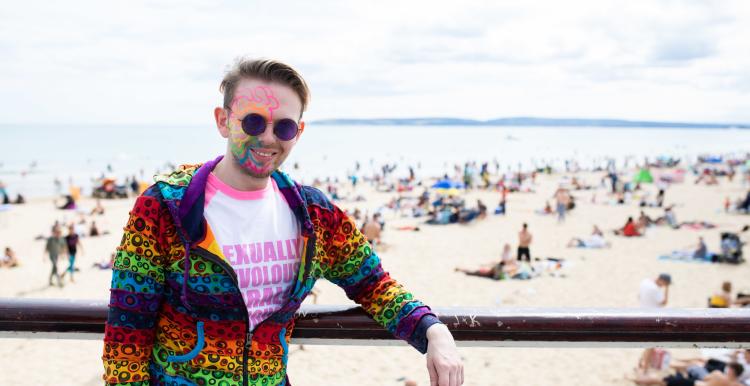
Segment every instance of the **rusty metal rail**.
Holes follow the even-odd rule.
[[[705,347],[750,348],[750,309],[668,309],[646,310],[642,309],[536,308],[454,308],[434,309],[449,329],[460,346],[477,347]],[[34,299],[0,299],[0,338],[102,339],[107,312],[107,303],[102,301]],[[380,345],[397,345],[402,344],[377,324],[357,306],[303,306],[299,312],[292,343],[309,344]]]

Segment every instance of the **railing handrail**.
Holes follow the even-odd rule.
[[[459,345],[479,347],[487,346],[556,347],[707,347],[750,348],[750,309],[694,309],[560,308],[484,308],[453,307],[433,309],[448,327]],[[98,300],[20,299],[0,298],[0,337],[26,337],[88,339],[101,339],[108,310],[107,301]],[[293,336],[293,343],[316,344],[390,345],[400,343],[357,306],[334,306],[308,305],[297,311],[297,320]]]

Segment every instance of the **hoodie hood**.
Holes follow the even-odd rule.
[[[181,227],[185,234],[183,235],[191,244],[202,237],[204,233],[203,209],[205,197],[205,189],[209,175],[224,156],[222,155],[202,164],[194,164],[182,165],[172,172],[155,176],[155,182],[174,217],[174,221]],[[271,175],[300,223],[303,235],[310,236],[313,231],[313,226],[301,195],[301,186],[297,184],[287,175],[277,169]]]

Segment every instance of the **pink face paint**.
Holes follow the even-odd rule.
[[[273,121],[273,112],[279,107],[279,103],[272,90],[266,86],[258,86],[253,88],[243,88],[236,90],[234,98],[232,102],[232,112],[236,110],[239,117],[244,117],[247,113],[252,112],[260,113],[265,112],[266,117],[269,121]]]

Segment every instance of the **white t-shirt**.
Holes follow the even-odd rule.
[[[645,308],[656,308],[663,307],[662,303],[665,299],[665,295],[663,289],[657,285],[653,279],[644,279],[640,285],[639,297],[640,307]]]
[[[220,251],[236,272],[240,290],[247,306],[251,330],[285,304],[290,297],[291,289],[299,270],[301,248],[302,244],[298,221],[272,178],[265,189],[254,191],[239,191],[225,184],[214,175],[210,173],[205,191],[204,215]]]

